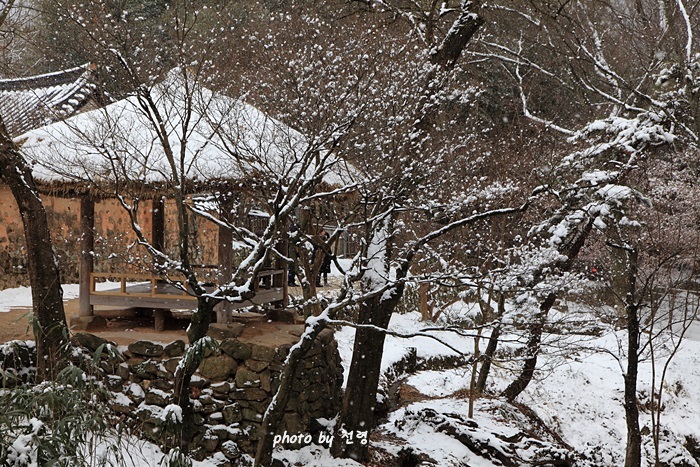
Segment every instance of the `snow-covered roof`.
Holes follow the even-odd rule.
[[[75,68],[52,73],[22,78],[0,80],[0,113],[9,132],[13,137],[37,127],[61,120],[75,113],[91,100],[97,86],[91,81],[93,66],[86,64]]]
[[[250,105],[199,86],[186,94],[184,78],[173,71],[164,81],[154,86],[150,94],[163,120],[162,124],[174,157],[180,182],[200,185],[220,181],[240,180],[261,175],[266,178],[288,178],[301,170],[301,162],[309,147],[306,137],[281,122],[272,118]],[[101,108],[76,115],[66,120],[33,130],[15,139],[22,144],[24,155],[33,165],[33,175],[41,184],[84,183],[102,185],[116,182],[157,185],[173,179],[172,163],[159,135],[151,113],[140,96],[134,95]],[[338,183],[340,174],[325,173],[323,180],[331,184]],[[184,104],[190,96],[193,102],[189,108]],[[310,169],[304,168],[305,173],[310,173]]]

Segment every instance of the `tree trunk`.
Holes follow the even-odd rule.
[[[639,467],[641,463],[641,434],[639,424],[639,412],[637,402],[637,389],[639,340],[640,336],[638,306],[635,302],[637,265],[637,250],[627,251],[628,263],[628,291],[626,297],[627,325],[628,334],[627,365],[627,370],[624,376],[624,402],[627,430],[627,441],[625,461],[625,467]]]
[[[258,442],[254,467],[265,467],[271,465],[274,440],[275,433],[284,415],[291,393],[291,383],[301,360],[311,348],[316,338],[322,330],[326,328],[327,321],[323,319],[315,320],[311,328],[302,337],[300,344],[293,346],[286,360],[280,379],[279,388],[265,414],[262,422],[261,431],[262,436]]]
[[[185,363],[182,369],[176,372],[174,388],[176,402],[182,410],[182,427],[180,435],[180,448],[184,453],[188,452],[194,433],[195,426],[194,419],[194,413],[190,399],[190,384],[192,377],[204,358],[204,349],[191,349],[206,336],[214,315],[215,302],[208,298],[198,297],[198,310],[192,316],[191,323],[188,328],[187,333],[190,349],[185,357]]]
[[[511,402],[521,394],[531,381],[534,375],[536,368],[545,321],[549,311],[556,300],[556,294],[550,293],[540,307],[540,311],[535,316],[533,321],[529,327],[529,336],[526,348],[527,350],[527,356],[520,374],[517,379],[510,384],[502,394],[507,400]]]
[[[505,295],[500,292],[498,302],[498,308],[497,315],[494,321],[497,321],[489,337],[487,347],[482,357],[482,363],[476,384],[475,391],[480,394],[484,392],[488,376],[493,359],[498,346],[499,339],[501,331],[501,325],[500,321],[505,312]]]
[[[546,321],[548,313],[555,302],[557,297],[554,293],[550,293],[541,304],[539,312],[534,317],[533,321],[529,327],[529,336],[526,351],[527,357],[520,374],[517,379],[506,388],[502,394],[507,400],[511,402],[521,394],[531,381],[536,368],[544,325]],[[565,272],[570,270],[574,261],[591,232],[593,225],[593,219],[589,219],[581,230],[576,233],[571,241],[564,245],[561,252],[566,258],[559,266],[560,271]]]
[[[627,442],[625,462],[625,467],[637,467],[641,465],[641,434],[639,424],[639,414],[637,402],[637,392],[636,387],[638,372],[639,325],[636,306],[632,305],[628,307],[627,325],[628,333],[628,356],[627,369],[624,379],[624,402],[627,431]]]
[[[368,460],[368,444],[362,444],[354,440],[353,444],[348,444],[345,439],[340,436],[341,430],[348,432],[368,432],[374,427],[374,413],[377,392],[381,371],[381,363],[386,333],[375,329],[360,327],[356,332],[352,361],[350,366],[347,386],[343,401],[340,417],[332,445],[332,453],[334,457],[351,458],[359,462],[364,462]],[[386,330],[398,299],[382,301],[379,296],[369,301],[361,304],[358,319],[358,324],[370,324]]]
[[[31,168],[26,164],[17,147],[7,133],[4,123],[0,120],[0,177],[10,188],[18,206],[23,223],[27,250],[29,277],[31,286],[34,320],[34,332],[37,348],[37,378],[42,379],[49,379],[56,375],[63,365],[64,359],[68,352],[69,339],[64,310],[58,265],[52,246],[50,233],[45,210],[32,176]]]

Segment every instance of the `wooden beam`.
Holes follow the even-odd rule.
[[[219,226],[218,231],[218,259],[219,275],[218,280],[220,284],[227,284],[232,278],[233,244],[233,237],[231,229]],[[220,219],[232,223],[234,215],[231,212],[234,206],[231,195],[222,195],[220,199]],[[217,319],[217,323],[222,324],[230,323],[232,307],[230,303],[224,301],[216,308]]]
[[[282,275],[274,275],[273,287],[281,287],[283,290],[282,307],[287,308],[289,302],[288,273],[289,265],[278,256],[275,267],[284,271]],[[287,235],[283,235],[282,239],[278,243],[277,248],[285,257],[289,257],[289,241]],[[290,230],[287,222],[285,225],[285,234]]]
[[[95,216],[94,209],[94,202],[89,196],[85,195],[80,198],[80,230],[81,234],[80,247],[79,290],[79,315],[82,317],[89,317],[93,316],[93,308],[90,303],[91,275],[94,269],[94,220]]]
[[[165,203],[163,197],[156,197],[152,200],[151,221],[152,219],[151,228],[151,241],[153,246],[158,250],[163,251],[165,246]]]

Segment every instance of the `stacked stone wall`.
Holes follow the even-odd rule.
[[[242,451],[254,456],[263,415],[278,387],[280,375],[291,344],[286,344],[275,348],[230,338],[220,341],[219,352],[207,354],[191,383],[191,396],[195,413],[196,432],[192,445],[197,447],[194,458],[206,458],[218,451],[223,453],[233,465]],[[160,443],[165,443],[162,419],[163,409],[174,402],[173,395],[174,372],[185,351],[184,341],[176,341],[166,346],[146,341],[137,341],[116,356],[104,356],[101,365],[108,388],[114,395],[111,406],[114,411],[129,420],[147,436]],[[343,372],[337,346],[332,331],[326,330],[320,334],[292,381],[292,395],[278,433],[313,434],[320,426],[315,420],[333,418],[340,409]],[[79,333],[74,338],[90,350],[96,350],[104,341],[92,335]]]

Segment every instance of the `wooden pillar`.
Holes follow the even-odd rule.
[[[428,303],[429,289],[430,287],[428,283],[423,282],[419,284],[419,308],[423,321],[426,321],[432,318]]]
[[[222,284],[228,283],[232,278],[233,242],[233,237],[231,229],[219,226],[218,231],[218,251],[219,283]],[[231,195],[223,195],[220,200],[220,218],[230,223],[233,219],[232,209],[234,207]],[[217,308],[217,323],[222,324],[230,323],[232,307],[229,302],[224,301]]]
[[[79,315],[82,317],[93,317],[93,308],[90,304],[91,275],[94,269],[94,220],[95,216],[94,211],[94,201],[87,195],[80,197],[80,229],[81,233],[80,250],[79,287]]]
[[[161,332],[165,330],[166,316],[167,314],[165,309],[154,309],[154,327],[156,332]]]
[[[278,269],[283,269],[283,273],[281,279],[277,276],[275,276],[275,281],[273,284],[274,287],[283,287],[283,294],[282,307],[287,308],[289,301],[288,278],[288,270],[289,266],[286,261],[279,258],[277,258],[275,267]],[[279,251],[285,256],[289,257],[289,242],[287,233],[290,227],[285,223],[285,232],[283,232],[282,238],[277,246]]]
[[[161,251],[164,251],[165,241],[165,202],[163,197],[156,197],[152,200],[151,221],[151,240],[153,247]]]

